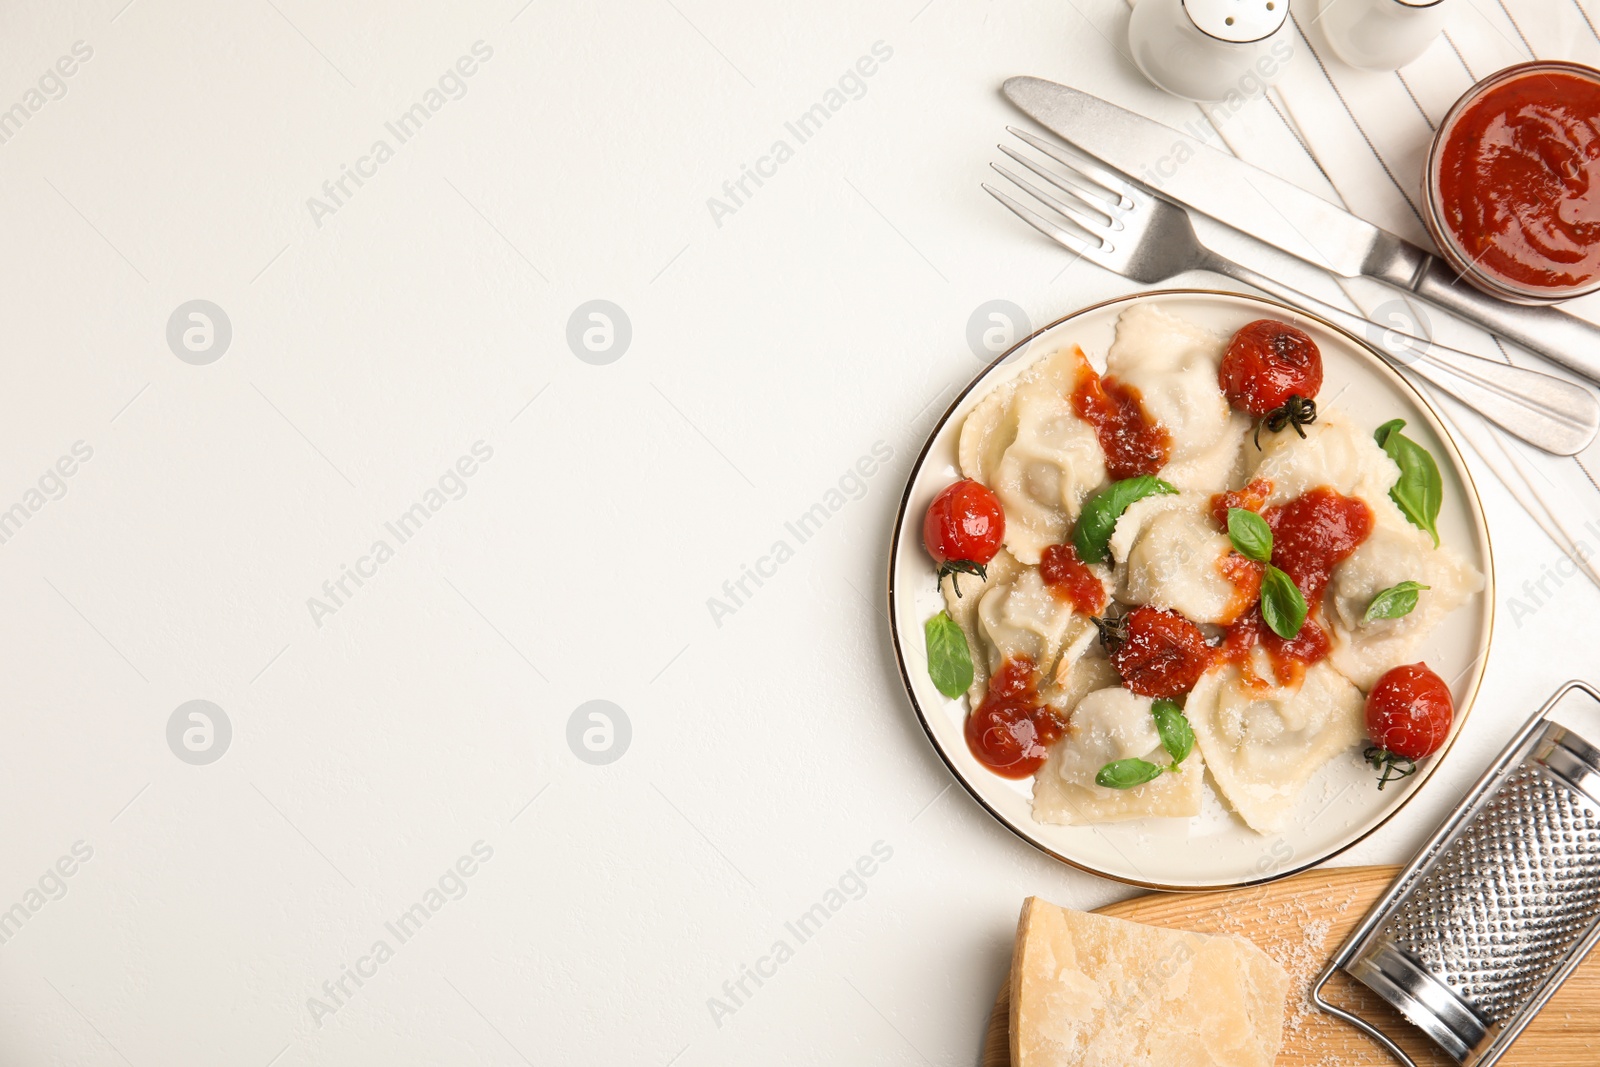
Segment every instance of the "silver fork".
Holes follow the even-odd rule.
[[[993,168],[1059,217],[1054,219],[1035,211],[985,183],[982,187],[1034,228],[1080,256],[1135,281],[1151,285],[1188,270],[1202,269],[1230,277],[1326,319],[1361,338],[1381,330],[1381,340],[1370,345],[1396,367],[1412,372],[1528,443],[1553,454],[1572,455],[1588,447],[1600,429],[1600,404],[1588,389],[1560,378],[1462,352],[1382,326],[1322,302],[1242,266],[1210,249],[1199,239],[1187,213],[1086,154],[1009,126],[1009,131],[1057,164],[1049,168],[1002,144],[999,150],[1048,186],[1046,190],[997,163]]]

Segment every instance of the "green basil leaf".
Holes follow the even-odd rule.
[[[1435,460],[1426,449],[1400,432],[1406,424],[1403,419],[1394,419],[1381,425],[1375,432],[1375,440],[1400,468],[1400,478],[1390,490],[1390,496],[1412,524],[1430,534],[1436,548],[1440,542],[1435,523],[1442,504],[1442,479]]]
[[[1273,543],[1272,529],[1260,515],[1247,509],[1234,507],[1227,510],[1227,525],[1229,537],[1234,549],[1247,558],[1262,563],[1270,562]]]
[[[1432,587],[1408,580],[1381,591],[1374,596],[1363,617],[1363,623],[1371,622],[1375,620],[1400,618],[1410,613],[1417,605],[1419,592]]]
[[[1138,758],[1117,760],[1107,764],[1100,769],[1095,778],[1096,784],[1106,788],[1121,789],[1129,789],[1149,782],[1160,776],[1164,772],[1160,766]]]
[[[1080,559],[1086,563],[1102,563],[1108,559],[1108,544],[1119,518],[1130,505],[1150,495],[1177,493],[1177,488],[1152,475],[1142,475],[1111,483],[1086,501],[1077,521],[1073,536],[1074,546]]]
[[[1265,569],[1261,588],[1260,607],[1262,615],[1268,625],[1279,637],[1289,640],[1297,636],[1305,620],[1308,610],[1307,602],[1292,578],[1278,568],[1269,564]]]
[[[1183,711],[1176,702],[1164,698],[1153,701],[1152,711],[1163,747],[1172,759],[1174,768],[1184,760],[1193,749],[1195,738],[1192,728]]]
[[[946,697],[957,698],[969,688],[973,680],[973,666],[965,634],[947,611],[942,611],[929,619],[925,625],[925,642],[929,673],[937,689]]]

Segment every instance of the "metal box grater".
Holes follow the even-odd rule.
[[[1578,689],[1600,705],[1600,691],[1575,680],[1564,685],[1524,727],[1353,932],[1320,975],[1311,993],[1318,1006],[1362,1029],[1408,1067],[1415,1063],[1388,1037],[1361,1018],[1325,1001],[1321,991],[1340,968],[1384,999],[1465,1067],[1487,1067],[1496,1062],[1600,937],[1600,748],[1547,716],[1570,693]]]

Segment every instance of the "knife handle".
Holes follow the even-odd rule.
[[[1410,287],[1418,297],[1447,310],[1535,353],[1546,357],[1596,382],[1600,382],[1600,328],[1553,306],[1529,306],[1512,304],[1483,293],[1461,279],[1441,260],[1429,256]]]

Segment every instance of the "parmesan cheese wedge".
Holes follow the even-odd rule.
[[[1171,930],[1062,908],[1036,898],[1028,898],[1021,912],[1011,976],[1010,1021],[1011,1067],[1271,1067],[1280,1048],[1289,980],[1286,971],[1247,939]]]

